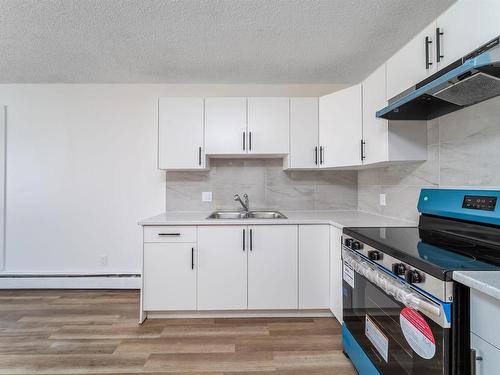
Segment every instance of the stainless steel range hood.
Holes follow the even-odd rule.
[[[393,120],[429,120],[494,97],[500,95],[500,39],[496,38],[468,55],[444,68],[393,100],[390,101],[388,106],[376,112],[377,117]]]

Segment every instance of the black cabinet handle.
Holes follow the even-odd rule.
[[[252,132],[249,132],[249,149],[251,152],[252,148]]]
[[[320,146],[320,165],[322,165],[324,161],[324,147],[322,146]]]
[[[158,236],[179,236],[182,234],[180,233],[158,233]]]
[[[250,251],[253,251],[253,231],[254,230],[250,229]]]
[[[316,146],[314,150],[315,158],[315,165],[318,165],[318,147]]]
[[[201,166],[202,162],[202,149],[203,148],[199,147],[198,152],[199,165]]]
[[[245,242],[246,238],[245,239],[246,235],[246,231],[247,230],[243,229],[243,234],[242,247],[243,251],[247,250],[245,249],[246,245],[246,240]]]
[[[364,153],[364,147],[366,143],[362,138],[360,143],[361,151],[361,161],[363,161],[366,157]]]
[[[191,251],[191,269],[194,269],[194,248],[192,248]]]
[[[243,134],[242,139],[243,137],[243,143],[242,141],[243,145],[243,150],[245,150],[246,146],[246,133],[244,130]]]
[[[431,67],[432,63],[430,60],[430,52],[429,48],[431,43],[432,45],[432,41],[427,35],[425,38],[425,55],[426,69],[428,69]]]
[[[444,33],[440,28],[436,28],[436,60],[438,63],[442,60],[440,59],[445,57],[441,53],[441,36],[445,35],[444,34]]]

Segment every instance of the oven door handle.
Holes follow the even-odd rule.
[[[369,263],[358,256],[344,250],[344,261],[350,265],[354,271],[360,274],[366,278],[371,282],[383,290],[387,294],[406,306],[411,307],[422,312],[427,316],[432,315],[439,319],[442,314],[442,308],[440,304],[435,303],[414,291],[409,287],[388,275],[384,272],[376,268]]]

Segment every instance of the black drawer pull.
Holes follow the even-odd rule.
[[[433,63],[430,60],[430,54],[429,47],[432,42],[428,36],[426,36],[425,39],[425,57],[426,69],[430,69]]]
[[[191,269],[194,269],[194,248],[192,248],[191,251]]]
[[[250,229],[250,251],[253,251],[253,231],[254,230]]]
[[[179,236],[182,234],[180,233],[158,233],[158,236]]]
[[[437,52],[436,61],[439,63],[444,56],[441,52],[441,38],[444,34],[444,33],[440,28],[436,28],[436,54]]]

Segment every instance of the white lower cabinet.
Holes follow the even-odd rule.
[[[247,308],[247,263],[246,234],[249,230],[244,226],[208,226],[198,228],[198,310],[235,310]]]
[[[144,243],[143,305],[145,310],[196,310],[196,243]]]
[[[255,225],[249,227],[248,282],[248,309],[298,309],[298,258],[297,225]]]
[[[143,311],[159,312],[164,311],[283,310],[311,309],[320,310],[332,308],[338,319],[338,313],[331,306],[341,306],[338,300],[332,304],[331,293],[332,285],[340,286],[331,282],[330,273],[341,276],[337,269],[340,263],[333,270],[332,250],[330,246],[330,235],[340,244],[340,230],[326,225],[285,225],[264,224],[258,225],[157,226],[144,227],[144,265],[142,295]]]
[[[343,322],[342,305],[342,234],[342,230],[332,226],[330,229],[330,309],[339,322]]]
[[[328,225],[299,225],[299,309],[325,309],[329,308],[329,276],[330,272],[329,267],[329,240],[330,234]]]
[[[470,317],[471,339],[471,349],[475,351],[476,359],[474,362],[476,369],[475,375],[488,375],[497,374],[500,367],[500,327],[496,322],[500,313],[500,301],[490,296],[471,288],[470,297],[470,302],[471,310]]]
[[[475,334],[471,332],[471,346],[475,352],[475,371],[472,375],[491,375],[498,374],[500,367],[500,350],[483,339]]]

